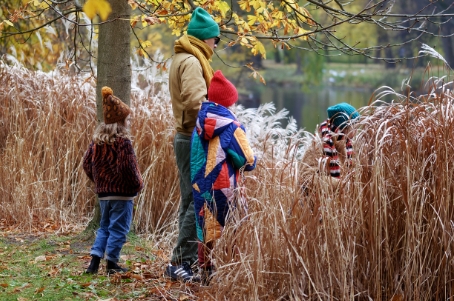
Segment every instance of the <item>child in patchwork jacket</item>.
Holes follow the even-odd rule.
[[[100,227],[97,232],[96,238],[90,253],[92,260],[85,273],[96,274],[99,268],[100,260],[106,254],[108,274],[128,271],[118,265],[121,250],[126,240],[126,236],[129,232],[133,211],[133,200],[143,187],[143,182],[127,127],[126,120],[131,111],[127,105],[114,95],[112,89],[108,87],[102,88],[104,122],[100,123],[96,129],[91,143],[83,158],[83,167],[87,175],[95,184],[96,190],[100,204],[101,214]]]
[[[234,191],[241,176],[239,169],[243,168],[246,172],[254,169],[256,165],[256,159],[246,137],[244,126],[240,124],[235,116],[228,108],[238,100],[238,93],[233,84],[224,77],[220,70],[215,72],[208,91],[208,102],[204,102],[201,107],[191,141],[191,179],[193,190],[197,232],[199,242],[199,265],[202,270],[202,277],[211,275],[213,268],[209,257],[215,241],[221,234],[230,206],[234,205],[235,199]]]

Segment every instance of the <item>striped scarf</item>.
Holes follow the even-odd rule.
[[[340,169],[339,154],[336,148],[334,140],[334,136],[338,136],[337,140],[346,139],[345,143],[345,147],[346,165],[349,166],[351,162],[351,160],[353,153],[353,149],[351,140],[345,136],[339,133],[338,129],[329,123],[329,120],[327,120],[321,124],[319,130],[322,138],[323,144],[323,152],[326,157],[329,161],[329,172],[332,177],[340,177],[341,174]]]
[[[208,89],[212,78],[214,74],[213,70],[209,63],[213,54],[213,50],[204,42],[192,36],[189,36],[185,33],[181,38],[176,41],[174,48],[175,53],[179,53],[183,52],[188,53],[194,55],[198,59],[201,64],[204,78]]]

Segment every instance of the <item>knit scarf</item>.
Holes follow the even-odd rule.
[[[194,55],[198,59],[201,64],[204,78],[208,89],[212,78],[214,74],[213,70],[209,63],[210,58],[213,54],[213,50],[204,42],[192,36],[189,36],[185,33],[181,38],[176,41],[174,47],[175,53],[179,53],[184,52]]]

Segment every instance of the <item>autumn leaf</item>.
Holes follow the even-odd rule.
[[[136,25],[139,19],[139,16],[135,16],[131,19],[130,23],[132,28],[134,28]]]
[[[140,56],[145,57],[146,55],[145,51],[141,48],[138,48],[136,51],[136,53]]]
[[[247,45],[249,43],[246,37],[242,37],[240,43],[243,45]]]
[[[136,2],[137,1],[132,0],[128,0],[128,4],[130,5],[132,10],[136,9],[138,6]]]
[[[226,13],[230,10],[230,7],[228,3],[224,1],[219,1],[218,4],[219,11],[221,14],[222,18],[224,18],[226,17]]]
[[[238,3],[241,9],[247,12],[250,12],[251,8],[250,9],[249,1],[238,1]]]
[[[251,15],[247,15],[248,20],[247,24],[248,22],[248,25],[252,26],[253,25],[256,23],[261,23],[259,22],[260,20],[259,18],[256,14],[255,16]]]
[[[266,59],[266,51],[264,46],[260,41],[256,41],[254,46],[252,47],[251,52],[255,55],[261,54],[262,58],[265,59]]]
[[[13,23],[8,20],[5,20],[2,22],[12,27],[14,27]]]
[[[38,0],[34,0],[32,4],[38,8],[42,9],[46,9],[50,6],[49,5],[46,1]]]
[[[34,261],[35,261],[35,263],[39,262],[46,261],[46,256],[42,255],[41,256],[37,256]]]
[[[147,23],[145,24],[152,25],[161,23],[159,19],[155,17],[149,16],[146,17],[142,20]]]
[[[89,0],[83,5],[83,10],[87,16],[91,19],[93,19],[97,13],[98,14],[99,14],[102,20],[106,20],[111,11],[111,8],[109,3],[105,0]]]
[[[180,294],[179,299],[179,301],[183,301],[190,300],[190,296],[185,294]]]
[[[37,288],[35,292],[38,293],[42,293],[45,289],[45,287],[39,287],[41,288]]]
[[[129,275],[131,279],[139,280],[143,280],[143,277],[141,275],[135,274],[131,274]]]
[[[152,45],[151,41],[147,40],[145,41],[141,41],[140,39],[140,43],[143,48],[146,48],[151,46]]]

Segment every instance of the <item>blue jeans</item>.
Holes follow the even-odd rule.
[[[120,257],[120,252],[126,240],[126,236],[129,232],[132,219],[133,207],[133,200],[100,200],[101,217],[100,224],[100,228],[98,229],[95,241],[91,249],[90,255],[94,255],[103,258],[106,253],[106,259],[113,262],[118,262]]]

